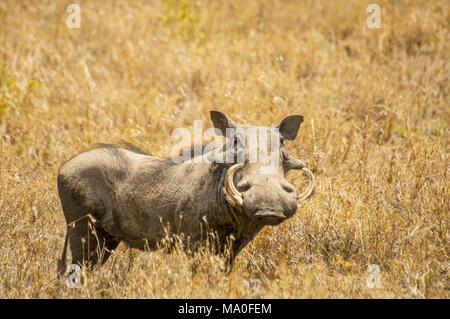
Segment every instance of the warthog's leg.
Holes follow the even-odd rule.
[[[98,240],[100,241],[96,251],[100,253],[96,258],[103,264],[108,260],[112,252],[112,251],[116,249],[119,243],[119,241],[115,240],[112,235],[104,230],[100,227],[96,225],[94,225]]]
[[[238,254],[251,242],[258,232],[262,229],[263,225],[251,225],[245,233],[236,236],[236,237],[232,244],[229,254],[226,259],[226,273],[230,273],[234,265],[235,260]]]
[[[115,240],[112,236],[94,223],[89,214],[89,210],[78,203],[73,198],[73,194],[65,187],[64,183],[58,180],[58,189],[62,207],[67,224],[67,234],[72,256],[72,263],[86,266],[90,268],[99,262],[104,263],[109,258],[111,251],[115,249],[119,242]],[[61,265],[66,264],[63,259]],[[63,251],[63,258],[65,255],[65,251]]]
[[[107,261],[110,256],[112,251],[117,248],[119,242],[114,239],[108,232],[104,231],[101,227],[97,226],[90,220],[89,215],[76,222],[68,227],[68,235],[70,247],[72,255],[72,263],[92,267],[99,262],[103,264]]]
[[[119,242],[115,240],[112,236],[100,227],[95,225],[89,218],[84,218],[88,220],[79,221],[73,229],[68,228],[69,241],[72,254],[72,263],[76,263],[91,268],[100,262],[102,264],[106,262],[110,256],[112,251],[117,248]]]

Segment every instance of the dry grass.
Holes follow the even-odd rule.
[[[365,297],[450,297],[449,236],[449,61],[449,1],[376,1],[382,8],[382,29],[365,29],[367,1],[166,1],[81,1],[82,29],[69,29],[65,26],[67,1],[26,1],[0,0],[0,213],[0,297]],[[56,191],[56,170],[63,161],[94,142],[108,142],[123,139],[143,145],[156,154],[169,155],[172,129],[191,126],[194,119],[208,119],[209,109],[220,109],[236,120],[256,124],[272,124],[285,115],[298,113],[306,116],[298,140],[290,145],[291,153],[308,160],[318,179],[316,197],[299,209],[296,217],[278,227],[265,229],[240,256],[230,276],[222,273],[220,259],[206,252],[190,258],[183,253],[139,252],[122,245],[106,266],[87,275],[83,289],[69,289],[56,277],[56,262],[62,248],[65,226]],[[366,284],[368,263],[381,266],[383,289],[369,289]],[[200,263],[195,273],[190,265]]]

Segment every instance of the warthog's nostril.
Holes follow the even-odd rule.
[[[248,180],[244,180],[240,181],[237,185],[237,188],[239,192],[244,192],[250,189],[251,187],[251,185]]]
[[[288,183],[284,181],[283,181],[279,183],[281,184],[281,186],[285,192],[290,193],[294,192],[294,188]]]

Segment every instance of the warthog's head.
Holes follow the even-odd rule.
[[[216,132],[228,138],[227,156],[233,160],[227,160],[229,167],[225,176],[224,189],[225,197],[230,204],[246,215],[256,223],[266,225],[276,225],[293,216],[297,209],[297,203],[306,200],[314,191],[315,183],[313,174],[299,161],[289,156],[283,142],[295,139],[303,119],[301,115],[292,115],[284,118],[275,128],[238,125],[226,117],[223,113],[212,111],[211,116]],[[298,169],[303,171],[309,179],[308,187],[304,193],[297,195],[293,187],[285,178],[286,172],[292,169]]]

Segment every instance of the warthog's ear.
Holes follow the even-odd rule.
[[[280,133],[282,137],[288,140],[294,140],[296,137],[301,124],[303,121],[303,116],[299,115],[292,115],[283,119],[276,127],[278,128]]]
[[[210,113],[211,119],[215,128],[219,130],[223,136],[226,136],[226,129],[229,128],[236,128],[236,126],[232,120],[228,119],[226,115],[218,111],[211,111]]]

